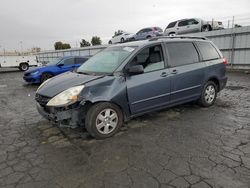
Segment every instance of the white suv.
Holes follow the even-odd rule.
[[[192,18],[190,19],[185,19],[172,22],[167,26],[164,32],[165,35],[174,35],[192,33],[198,32],[209,31],[219,29],[224,29],[223,23],[218,21],[208,22],[198,18]]]

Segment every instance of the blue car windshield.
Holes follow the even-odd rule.
[[[131,47],[119,46],[117,47],[111,47],[107,48],[102,51],[98,53],[88,60],[82,65],[78,68],[77,72],[82,73],[102,73],[106,74],[113,73],[122,63],[135,49],[137,47]]]
[[[55,65],[63,59],[61,58],[56,58],[54,59],[47,64],[47,66]]]

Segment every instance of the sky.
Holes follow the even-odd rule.
[[[43,50],[48,50],[53,49],[55,41],[60,41],[70,43],[72,47],[79,47],[79,40],[84,39],[90,41],[92,36],[99,36],[105,45],[110,39],[115,31],[119,29],[134,33],[142,28],[150,26],[159,26],[164,29],[172,21],[185,18],[201,18],[205,20],[211,20],[213,19],[223,21],[224,25],[227,26],[228,20],[235,16],[235,22],[244,25],[250,25],[250,0],[179,0],[98,0],[7,0],[0,0],[0,52],[4,49],[8,51],[29,49],[33,47],[39,47]]]

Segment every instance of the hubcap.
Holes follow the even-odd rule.
[[[215,98],[215,87],[213,85],[209,85],[209,87],[208,85],[205,91],[205,99],[208,104],[212,103]]]
[[[108,134],[112,132],[117,126],[118,122],[118,117],[116,112],[112,109],[105,109],[99,113],[96,119],[96,127],[99,133],[100,132],[102,134]]]
[[[22,67],[23,70],[27,70],[28,66],[25,64],[23,64]]]

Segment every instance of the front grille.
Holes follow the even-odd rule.
[[[48,97],[38,94],[36,94],[35,99],[40,105],[44,107],[48,102],[48,101],[52,98]]]

